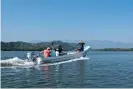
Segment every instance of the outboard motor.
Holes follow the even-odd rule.
[[[27,57],[28,61],[32,61],[33,62],[36,64],[41,64],[41,60],[42,61],[40,57],[38,56],[41,54],[28,53],[27,52]]]
[[[28,61],[33,61],[34,62],[36,58],[36,56],[33,52],[29,52],[28,51],[27,56]]]
[[[41,64],[41,58],[39,57],[37,57],[36,63],[39,64]]]
[[[27,55],[27,59],[30,60],[32,59],[31,53],[28,52]]]

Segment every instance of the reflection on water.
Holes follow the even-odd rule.
[[[69,83],[73,84],[74,83],[78,86],[82,87],[84,83],[84,62],[85,61],[81,60],[74,63],[70,63],[72,64],[68,67],[68,65],[66,69],[66,65],[60,64],[61,65],[48,66],[44,66],[44,70],[45,82],[47,81],[47,83],[51,82],[52,84],[56,84],[56,87],[61,87],[62,85],[63,84],[66,88],[69,84]],[[72,72],[73,71],[72,68],[75,69],[75,70],[76,71],[74,75]],[[67,81],[70,79],[72,81]]]
[[[81,85],[84,83],[84,61],[79,61],[77,62],[79,65],[78,67],[79,71],[79,81]]]
[[[49,71],[50,73],[49,67],[50,66],[44,66],[44,75],[45,79],[49,79],[50,74]]]
[[[57,87],[60,87],[60,83],[62,80],[62,69],[63,65],[59,64],[61,65],[47,66],[43,66],[44,76],[44,78],[45,84],[43,84],[49,86],[51,82],[53,84],[57,84],[56,88]]]

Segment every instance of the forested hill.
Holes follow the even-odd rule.
[[[74,50],[77,46],[77,44],[75,43],[64,42],[60,41],[46,42],[32,43],[25,42],[19,41],[15,42],[1,42],[1,50],[4,51],[40,51],[46,49],[48,47],[57,48],[57,47],[60,43],[61,47],[62,45],[63,51],[67,51]],[[109,48],[97,49],[93,49],[93,48],[90,50],[95,51],[133,51],[133,48]]]
[[[30,43],[19,41],[15,42],[1,42],[1,50],[4,51],[39,51],[44,49],[48,47],[49,46],[55,48],[60,44],[65,52],[66,51],[67,51],[75,49],[77,45],[76,43],[71,43],[59,41],[47,42],[34,43]]]

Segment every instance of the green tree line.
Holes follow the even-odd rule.
[[[71,43],[59,41],[46,42],[32,43],[24,42],[20,41],[14,42],[2,42],[1,40],[1,50],[4,51],[40,51],[46,49],[48,47],[57,48],[58,45],[61,45],[63,49],[63,51],[67,51],[74,50],[76,47],[77,49],[77,44],[75,43]],[[133,48],[109,48],[97,49],[93,49],[93,48],[90,50],[95,51],[133,51]]]
[[[69,43],[60,41],[46,42],[35,43],[31,43],[18,41],[16,42],[1,42],[1,50],[4,51],[40,51],[46,49],[48,47],[57,48],[58,45],[61,45],[64,51],[67,51],[75,49],[77,44],[75,43]]]

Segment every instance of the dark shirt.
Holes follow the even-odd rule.
[[[78,43],[78,48],[81,50],[79,51],[84,51],[84,47],[85,43],[84,42],[82,43]]]
[[[62,46],[60,44],[58,47],[59,51],[60,54],[62,51]]]

